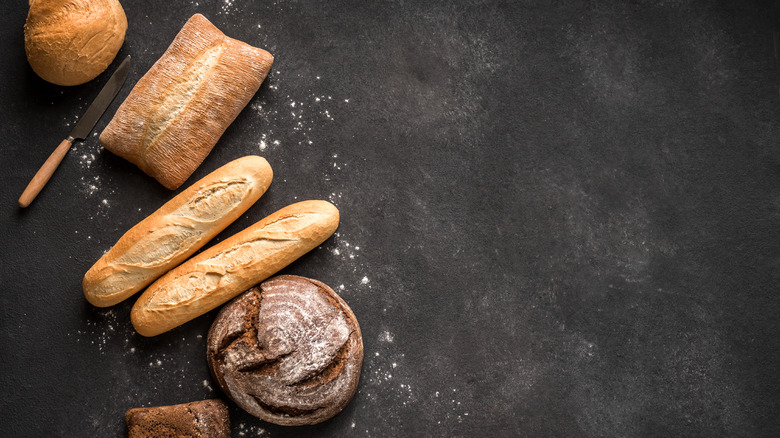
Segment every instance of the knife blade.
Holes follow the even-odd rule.
[[[105,111],[118,93],[127,78],[129,68],[130,56],[128,55],[112,75],[72,130],[67,138],[63,140],[60,144],[44,163],[27,186],[18,201],[20,207],[27,208],[47,183],[70,148],[75,140],[85,140]]]

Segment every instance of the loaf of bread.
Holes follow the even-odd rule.
[[[319,245],[335,232],[339,221],[339,213],[335,206],[325,201],[303,201],[283,208],[246,229],[202,252],[161,277],[144,292],[135,304],[131,313],[131,321],[137,332],[144,336],[155,336],[178,326],[217,307],[277,272],[301,256]]]
[[[195,14],[186,23],[164,54],[137,83],[100,136],[101,143],[110,151],[130,161],[169,189],[178,188],[194,171],[211,151],[220,137],[257,91],[271,68],[273,57],[267,52],[226,36],[200,14]]]
[[[156,211],[126,232],[112,248],[94,264],[84,277],[83,288],[86,299],[95,306],[103,307],[113,305],[138,292],[159,277],[185,260],[241,215],[261,197],[271,183],[272,171],[266,159],[255,156],[246,156],[226,164],[183,191]]]
[[[95,78],[109,66],[122,46],[127,28],[127,19],[119,0],[29,0],[30,7],[24,28],[25,48],[28,61],[33,70],[43,79],[54,84],[68,86],[80,85]]]
[[[218,399],[211,399],[202,401],[166,406],[134,408],[127,411],[125,417],[128,438],[167,438],[171,437],[208,438],[229,438],[231,434],[228,408],[225,403]]]
[[[221,309],[207,335],[207,360],[212,374],[225,394],[250,414],[269,422],[282,425],[306,425],[319,423],[333,417],[345,407],[356,392],[360,375],[363,356],[363,343],[358,321],[346,302],[325,284],[316,280],[290,275],[282,275],[270,279],[242,294]]]

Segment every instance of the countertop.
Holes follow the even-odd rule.
[[[305,199],[326,199],[338,206],[342,220],[334,237],[281,272],[319,279],[337,290],[359,319],[366,354],[358,393],[340,415],[315,427],[287,428],[262,422],[229,402],[234,436],[730,436],[777,436],[780,432],[777,368],[780,358],[778,281],[780,277],[780,82],[774,41],[780,20],[777,2],[675,1],[588,2],[442,1],[122,1],[129,24],[124,44],[113,64],[95,80],[74,88],[50,85],[36,76],[25,59],[23,35],[28,2],[6,4],[0,22],[3,136],[0,211],[0,388],[0,436],[123,436],[126,409],[224,397],[210,376],[205,359],[205,337],[215,311],[153,339],[135,334],[129,319],[133,298],[108,309],[94,308],[83,299],[81,281],[85,272],[124,232],[175,195],[128,162],[103,149],[97,137],[137,80],[153,65],[191,14],[202,13],[227,35],[268,50],[276,57],[271,74],[184,187],[232,159],[255,153],[268,159],[275,179],[263,198],[214,240],[222,240],[284,206]],[[48,185],[28,209],[19,209],[15,202],[39,166],[70,130],[124,56],[133,56],[127,83],[87,140],[75,144]]]

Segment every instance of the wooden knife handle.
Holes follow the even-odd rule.
[[[69,137],[61,142],[59,145],[43,164],[27,186],[18,201],[19,206],[24,208],[30,205],[35,198],[40,192],[49,180],[57,168],[72,145],[73,139]]]

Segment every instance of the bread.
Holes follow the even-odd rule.
[[[177,405],[129,409],[125,415],[128,438],[166,438],[175,437],[230,438],[231,434],[228,408],[225,403],[217,399],[200,401]]]
[[[144,336],[153,336],[163,333],[215,308],[277,272],[301,256],[319,245],[335,232],[339,221],[339,213],[335,206],[325,201],[303,201],[283,208],[244,230],[206,250],[161,277],[144,292],[135,304],[131,313],[131,321],[137,332]]]
[[[31,0],[26,22],[24,27],[25,49],[28,61],[35,73],[45,80],[58,85],[72,86],[82,84],[95,78],[109,66],[123,44],[127,27],[127,20],[121,4],[116,0]]]
[[[331,418],[345,407],[356,392],[360,375],[363,356],[362,336],[356,317],[348,306],[331,288],[319,281],[296,276],[285,275],[272,278],[247,291],[221,309],[209,331],[207,339],[207,360],[212,374],[223,391],[244,410],[266,421],[282,425],[300,425],[315,424]]]
[[[132,162],[167,188],[176,189],[190,176],[210,152],[226,129],[254,95],[271,68],[273,57],[267,52],[226,36],[200,14],[195,14],[187,22],[163,55],[137,83],[100,136],[101,143],[110,151]]]
[[[113,305],[138,292],[159,277],[185,260],[241,215],[261,197],[271,183],[272,171],[266,160],[256,156],[246,156],[226,164],[189,187],[125,233],[113,247],[93,265],[84,277],[83,288],[86,299],[95,306],[103,307]]]

